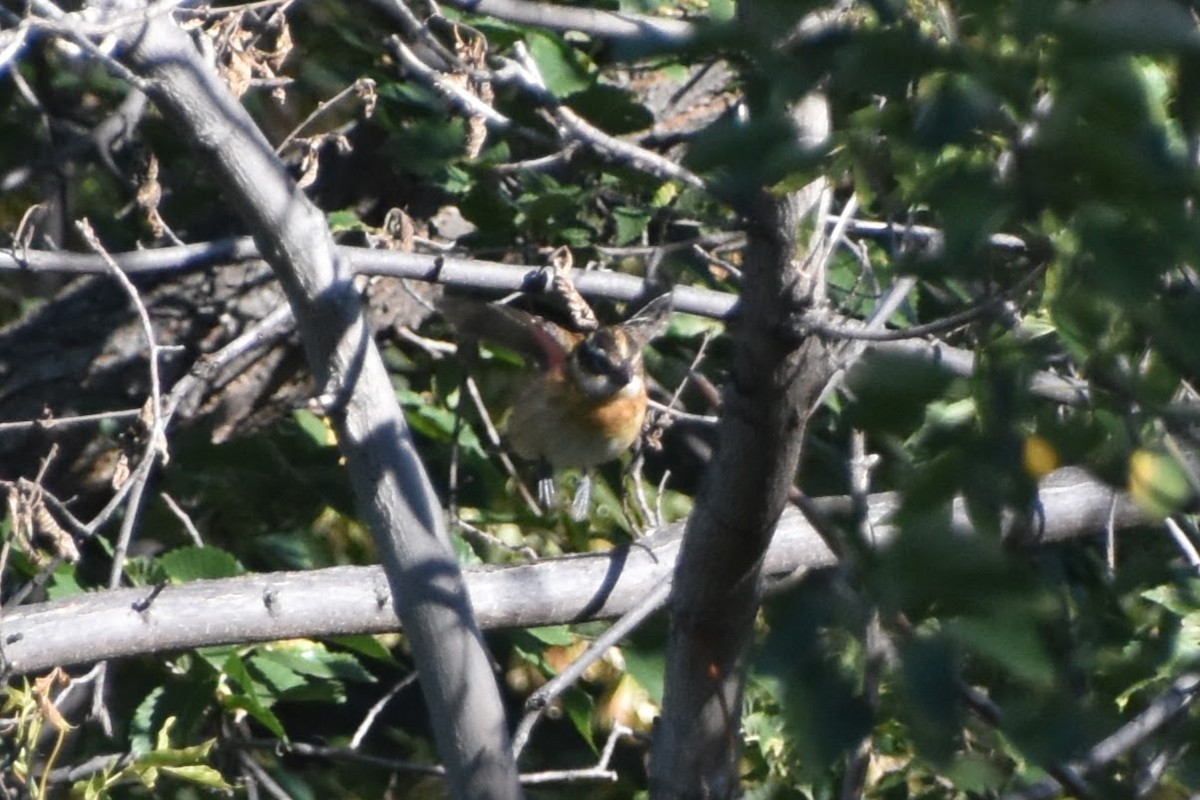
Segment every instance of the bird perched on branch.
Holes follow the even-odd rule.
[[[554,489],[548,470],[575,467],[585,470],[618,457],[636,442],[645,421],[648,399],[643,366],[643,349],[665,329],[672,303],[668,293],[652,300],[625,322],[578,332],[536,315],[500,303],[487,304],[445,296],[438,306],[464,341],[488,340],[508,347],[533,360],[537,370],[517,397],[508,422],[507,435],[518,456],[547,465],[539,482],[539,499],[547,506],[553,501]],[[588,498],[576,496],[575,509],[586,511]]]

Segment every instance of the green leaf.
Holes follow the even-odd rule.
[[[236,558],[226,551],[211,547],[196,547],[190,546],[176,549],[159,557],[159,565],[173,583],[185,583],[198,580],[234,577],[246,572]]]
[[[270,688],[272,695],[276,698],[290,690],[306,684],[309,679],[289,667],[280,663],[276,660],[259,653],[250,656],[248,660],[248,666],[261,677],[262,681]]]
[[[1129,465],[1129,493],[1141,509],[1151,516],[1159,519],[1167,517],[1181,508],[1194,493],[1187,475],[1183,468],[1168,454],[1143,448],[1137,450],[1131,455]]]
[[[406,419],[413,429],[437,441],[450,442],[457,430],[459,447],[467,454],[480,458],[486,457],[486,452],[480,439],[469,425],[459,425],[458,412],[433,403],[426,397],[419,393],[403,389],[397,391],[397,397],[406,412]]]
[[[349,653],[330,651],[322,644],[309,640],[298,639],[274,644],[267,648],[261,649],[257,656],[293,670],[302,675],[326,679],[343,679],[366,683],[376,682],[376,678],[364,669],[356,657]]]
[[[525,629],[527,633],[538,641],[551,646],[569,646],[575,643],[579,637],[566,625],[558,625],[532,628]]]
[[[1075,36],[1079,45],[1093,50],[1151,52],[1200,51],[1200,37],[1197,33],[1194,22],[1184,7],[1169,0],[1103,0],[1084,5],[1066,19],[1065,31]]]
[[[595,238],[595,233],[590,229],[578,226],[565,226],[560,228],[556,231],[557,237],[557,241],[568,245],[572,247],[585,247],[591,245]]]
[[[732,0],[709,0],[708,5],[708,14],[709,20],[715,23],[726,23],[733,20],[735,12],[735,6]]]
[[[203,786],[228,792],[232,792],[236,788],[231,784],[227,783],[219,771],[207,765],[190,765],[186,766],[162,767],[163,771],[177,778]]]
[[[155,720],[156,714],[166,690],[163,686],[157,686],[147,695],[134,711],[130,732],[131,748],[134,753],[149,751],[153,745],[151,734],[157,727]],[[166,718],[165,714],[159,718]]]
[[[1184,617],[1200,609],[1200,580],[1193,578],[1182,585],[1168,584],[1157,586],[1139,593],[1141,597],[1165,608],[1177,616]]]
[[[48,583],[46,589],[48,599],[55,600],[82,594],[85,590],[79,583],[74,565],[63,563],[55,570],[51,579]]]
[[[230,792],[234,788],[225,782],[220,772],[209,765],[216,742],[215,737],[195,745],[175,748],[171,746],[171,732],[176,722],[176,717],[168,717],[163,723],[155,738],[155,748],[137,757],[133,763],[115,774],[107,775],[102,785],[88,784],[86,796],[107,797],[103,791],[126,776],[134,776],[150,789],[155,789],[160,772],[172,775],[183,780]]]
[[[655,208],[665,208],[676,200],[680,194],[680,185],[674,182],[669,181],[662,184],[656,189],[650,202],[650,207]]]
[[[661,706],[663,698],[665,679],[665,653],[660,649],[645,649],[626,644],[621,651],[624,658],[626,671],[647,693],[654,702]]]
[[[321,447],[336,446],[336,437],[326,418],[319,416],[305,409],[299,409],[293,412],[293,418],[301,430],[316,444]]]
[[[900,677],[897,693],[903,701],[899,708],[899,717],[910,731],[914,741],[923,756],[937,763],[945,763],[953,757],[955,739],[962,725],[959,692],[956,682],[960,677],[952,645],[942,636],[916,636],[901,644]]]
[[[612,217],[617,229],[616,238],[616,245],[626,245],[640,239],[651,217],[647,211],[627,206],[622,206],[613,210]]]
[[[362,634],[330,638],[330,642],[354,651],[362,655],[375,660],[394,665],[399,663],[389,649],[381,643],[377,637],[369,634]]]
[[[560,97],[584,90],[591,86],[592,80],[580,54],[557,37],[540,33],[532,32],[525,35],[530,54],[537,64],[547,87],[551,92]]]
[[[113,777],[108,774],[108,770],[93,773],[88,779],[74,784],[71,789],[72,797],[81,797],[85,800],[105,800],[110,797],[108,790],[113,782]]]
[[[622,135],[644,130],[652,126],[655,118],[637,99],[633,93],[617,87],[605,84],[595,84],[582,91],[571,95],[567,101],[569,106],[592,123],[613,135]]]
[[[235,653],[230,655],[225,661],[223,670],[242,690],[222,698],[222,705],[227,708],[244,710],[276,736],[286,739],[287,735],[282,723],[263,701],[270,698],[269,691],[257,682],[246,667],[240,656]]]
[[[1055,669],[1043,642],[1038,637],[1034,620],[1027,614],[999,612],[988,616],[961,617],[945,621],[944,626],[947,633],[964,647],[997,663],[1008,669],[1021,679],[1039,687],[1052,687],[1055,676]]]
[[[983,795],[991,794],[994,787],[1003,785],[1005,773],[998,765],[988,760],[989,754],[969,753],[961,757],[956,758],[946,771],[947,776],[958,789],[974,794]]]
[[[207,760],[216,744],[216,739],[210,739],[200,744],[177,748],[171,746],[171,729],[175,726],[176,718],[170,717],[164,723],[157,736],[156,746],[154,750],[139,757],[138,762],[144,765],[167,766],[179,766],[193,764]]]
[[[191,736],[214,705],[214,697],[217,687],[217,675],[202,667],[153,688],[135,709],[129,727],[130,748],[135,754],[146,753],[153,749],[156,736],[167,719],[176,719],[174,729],[183,737]]]
[[[564,709],[575,728],[593,751],[597,750],[592,727],[592,722],[595,709],[595,702],[592,696],[576,687],[571,687],[561,698]]]
[[[360,220],[354,211],[347,209],[346,210],[332,211],[327,214],[327,222],[331,232],[335,234],[350,231],[363,231],[368,229],[366,225]]]
[[[221,703],[225,708],[230,710],[239,709],[245,711],[251,717],[261,724],[270,732],[286,742],[288,737],[284,727],[278,717],[268,708],[256,699],[248,695],[240,694],[225,698]]]

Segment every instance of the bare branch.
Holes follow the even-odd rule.
[[[210,165],[274,268],[295,311],[311,366],[329,406],[364,518],[368,521],[391,582],[391,601],[407,625],[440,750],[448,766],[451,794],[460,797],[518,798],[520,789],[509,749],[498,691],[433,491],[420,463],[361,310],[348,268],[338,259],[322,214],[298,191],[259,130],[180,29],[164,18],[120,29],[124,61],[145,81],[147,94]]]
[[[1094,746],[1082,759],[1060,767],[1056,778],[1048,778],[1025,790],[1008,795],[1003,800],[1050,800],[1063,794],[1063,782],[1073,782],[1102,767],[1111,763],[1142,743],[1192,704],[1200,693],[1200,674],[1188,673],[1177,678],[1165,692],[1156,698],[1139,714],[1112,734]]]
[[[515,62],[510,62],[510,69],[496,73],[495,80],[499,82],[511,78],[527,92],[549,108],[562,133],[585,145],[602,157],[616,163],[627,165],[663,180],[675,180],[694,188],[705,190],[709,186],[702,178],[679,164],[654,152],[610,135],[586,121],[548,91],[536,64],[521,41],[514,45]]]
[[[581,678],[587,669],[601,659],[610,648],[615,646],[665,605],[670,589],[671,580],[667,579],[652,588],[648,594],[600,636],[590,644],[587,650],[558,675],[534,692],[526,702],[527,713],[522,719],[513,738],[514,753],[519,756],[526,744],[534,726],[548,706]]]
[[[109,421],[123,421],[135,418],[141,413],[141,409],[135,408],[115,411],[60,417],[47,416],[39,419],[10,422],[0,422],[0,435],[8,432],[21,431],[35,428],[49,430],[70,428],[78,426],[92,425]]]
[[[696,33],[695,25],[688,22],[633,13],[615,12],[523,0],[449,0],[448,5],[473,13],[494,17],[501,20],[559,31],[578,31],[593,36],[627,44],[661,48],[677,48],[689,43]]]
[[[88,663],[102,659],[220,644],[396,631],[402,624],[390,601],[388,582],[380,567],[340,567],[302,572],[283,572],[166,586],[138,611],[133,604],[146,599],[146,589],[118,589],[6,609],[0,648],[0,673],[9,676],[40,672],[58,665]],[[677,560],[682,523],[649,534],[650,546],[624,545],[608,552],[581,554],[504,567],[484,566],[469,569],[467,583],[480,624],[486,628],[529,627],[619,617],[637,606],[671,574]],[[1149,521],[1128,496],[1072,467],[1054,472],[1042,482],[1039,497],[1044,516],[1039,545],[1095,534],[1106,527],[1111,500],[1114,526],[1121,530],[1144,525]],[[784,512],[763,562],[766,576],[779,577],[836,565],[836,558],[815,528],[795,509]],[[894,492],[869,496],[867,515],[873,546],[886,547],[898,532],[890,520],[901,500]],[[826,514],[849,513],[850,500],[836,497],[810,501]],[[953,528],[965,534],[972,530],[964,502],[958,500],[952,508]],[[274,598],[269,609],[263,597]]]
[[[399,681],[372,705],[350,739],[349,746],[350,750],[357,750],[371,728],[378,716],[386,706],[401,691],[416,681],[419,673],[412,672]]]
[[[446,255],[433,255],[341,246],[335,250],[356,273],[408,278],[499,295],[539,285],[542,267],[514,265]],[[209,265],[243,261],[262,257],[250,238],[239,238],[172,248],[113,254],[114,261],[128,274],[146,274],[199,269]],[[902,355],[935,364],[958,376],[973,375],[975,356],[971,351],[929,341],[902,340],[867,343],[864,351]],[[0,270],[32,270],[91,274],[106,271],[103,262],[96,257],[70,253],[30,250],[19,254],[0,252]],[[580,271],[574,282],[583,295],[627,302],[637,299],[644,291],[644,281],[636,276],[598,270]],[[738,299],[732,294],[688,286],[677,286],[672,290],[674,310],[723,320],[732,316]],[[1043,370],[1033,376],[1029,389],[1036,395],[1060,404],[1079,406],[1089,403],[1090,392],[1086,382]],[[897,288],[890,296],[900,300],[904,292]],[[887,316],[877,313],[879,327]]]

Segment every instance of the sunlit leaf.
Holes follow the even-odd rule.
[[[197,580],[233,577],[244,573],[244,569],[230,553],[211,547],[183,547],[160,556],[159,563],[166,574],[173,582],[184,583]]]

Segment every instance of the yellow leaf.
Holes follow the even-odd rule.
[[[1023,462],[1026,470],[1034,479],[1039,479],[1059,467],[1059,456],[1053,445],[1041,436],[1031,435],[1024,442]]]
[[[1131,456],[1129,462],[1128,488],[1131,496],[1141,509],[1151,516],[1164,518],[1180,509],[1189,499],[1192,493],[1187,476],[1177,462],[1167,454],[1146,449],[1138,449]]]

